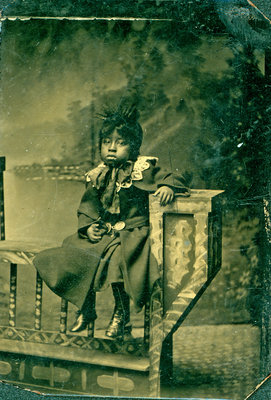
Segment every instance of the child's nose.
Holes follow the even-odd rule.
[[[109,150],[114,151],[116,151],[116,142],[113,141],[110,143]]]

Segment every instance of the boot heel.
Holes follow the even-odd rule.
[[[124,329],[123,339],[124,341],[128,341],[132,339],[133,338],[131,333],[132,331],[132,325],[128,325],[130,326],[125,326]]]

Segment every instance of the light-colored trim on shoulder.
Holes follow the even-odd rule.
[[[158,157],[148,156],[139,156],[136,161],[134,165],[134,168],[138,169],[142,169],[144,172],[144,170],[149,168],[150,165],[149,165],[148,161],[155,161],[155,165],[158,161]]]
[[[97,176],[99,175],[104,168],[106,168],[106,166],[103,162],[98,165],[98,166],[93,169],[89,171],[85,174],[85,178],[86,182],[92,182],[96,181]]]
[[[150,168],[150,163],[147,161],[155,161],[155,165],[158,161],[158,159],[157,157],[147,156],[139,156],[136,162],[135,162],[131,176],[131,179],[134,180],[142,180],[143,178],[142,172]]]

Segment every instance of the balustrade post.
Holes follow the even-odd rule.
[[[39,330],[41,329],[41,325],[42,305],[42,292],[43,282],[38,272],[37,271],[36,280],[36,289],[35,308],[35,319],[34,326],[35,330]]]
[[[67,327],[67,319],[68,305],[68,301],[62,298],[61,300],[61,304],[60,321],[60,333],[66,333]]]
[[[147,346],[149,345],[150,337],[150,303],[149,301],[145,303],[144,320],[144,342],[145,346]]]
[[[17,264],[10,263],[10,286],[9,305],[9,324],[12,328],[16,326],[16,302],[17,282]]]
[[[0,157],[0,240],[5,240],[5,226],[4,207],[4,189],[3,172],[5,169],[5,157]]]

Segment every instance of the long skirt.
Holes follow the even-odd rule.
[[[36,256],[34,260],[34,264],[41,277],[53,292],[74,304],[80,309],[84,302],[89,289],[92,288],[96,291],[102,290],[111,282],[115,279],[119,280],[123,279],[125,290],[133,301],[137,312],[142,308],[151,291],[153,284],[159,277],[157,266],[150,254],[149,235],[149,229],[147,226],[122,231],[113,237],[105,235],[100,242],[93,244],[87,239],[80,238],[77,233],[65,239],[63,243],[62,247],[54,248],[43,251]]]

